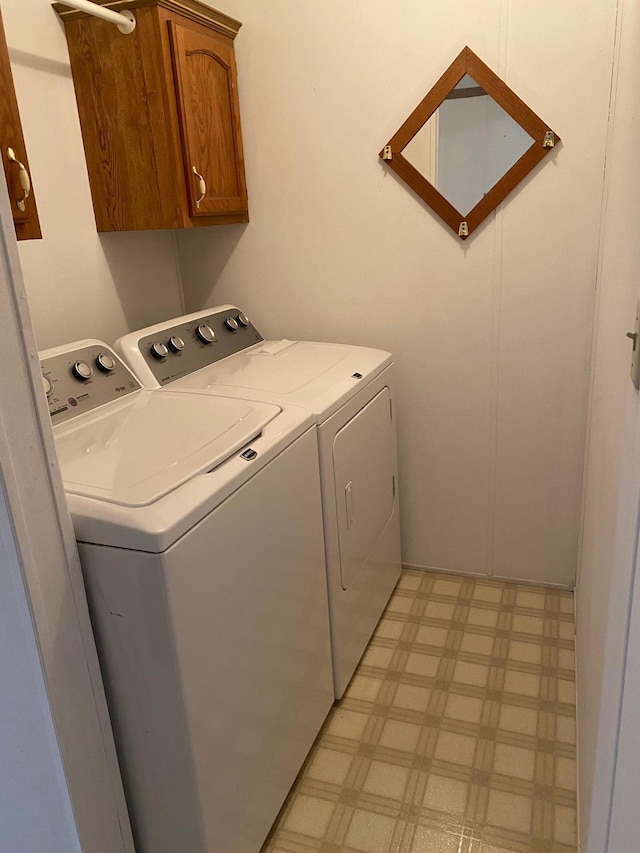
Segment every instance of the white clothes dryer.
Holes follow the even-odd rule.
[[[341,698],[366,647],[398,579],[401,568],[396,439],[392,356],[388,352],[362,347],[302,341],[264,341],[257,329],[237,307],[225,305],[181,317],[125,335],[114,346],[146,386],[154,388],[169,386],[175,391],[225,393],[235,397],[302,406],[314,415],[318,429],[335,693]]]
[[[313,418],[301,408],[223,397],[145,390],[112,350],[99,341],[85,341],[41,353],[43,382],[53,423],[57,455],[76,535],[138,853],[257,853],[276,816],[333,702],[333,690],[317,443]]]

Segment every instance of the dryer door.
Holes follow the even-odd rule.
[[[385,387],[335,435],[333,447],[333,458],[336,492],[342,587],[348,589],[362,566],[377,560],[377,544],[392,514],[395,498],[395,458],[391,412],[391,399],[389,389]],[[381,553],[380,560],[386,564]]]

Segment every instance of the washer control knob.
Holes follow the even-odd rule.
[[[249,327],[249,320],[243,312],[242,312],[237,315],[236,320],[239,325],[243,328]]]
[[[72,368],[72,372],[75,377],[80,380],[85,381],[89,380],[93,373],[93,369],[88,363],[81,361],[76,361]]]
[[[239,326],[237,320],[232,317],[227,317],[224,322],[225,327],[230,331],[234,332],[238,330]]]
[[[101,372],[106,373],[110,373],[115,369],[116,365],[115,359],[111,355],[107,353],[102,352],[97,355],[96,360],[96,365]]]
[[[166,346],[163,342],[158,341],[153,343],[150,349],[152,356],[159,360],[165,358],[168,354],[168,350]]]
[[[53,384],[49,378],[44,375],[42,375],[43,388],[48,399],[52,395],[54,388]]]
[[[185,344],[182,338],[178,336],[171,336],[168,342],[169,349],[175,353],[181,352],[184,348]]]
[[[208,344],[213,343],[216,339],[215,333],[211,327],[208,324],[204,323],[197,326],[196,333],[201,342]]]

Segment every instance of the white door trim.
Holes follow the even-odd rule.
[[[134,849],[103,688],[74,537],[55,457],[52,429],[42,387],[35,338],[31,324],[5,182],[0,180],[0,339],[2,343],[2,366],[0,370],[0,472],[3,476],[7,506],[23,578],[67,786],[82,849],[88,853],[132,853]]]

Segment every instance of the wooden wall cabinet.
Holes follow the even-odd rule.
[[[54,7],[65,25],[98,231],[180,228],[248,222],[248,209],[233,40],[242,24],[195,0],[134,0],[130,2],[97,1],[118,11],[130,10],[137,20],[132,34],[124,35],[114,25],[56,3]]]
[[[0,13],[0,146],[3,166],[7,183],[16,233],[18,240],[42,238],[34,194],[30,188],[29,168],[18,107],[2,19]],[[14,156],[10,157],[10,150]]]

